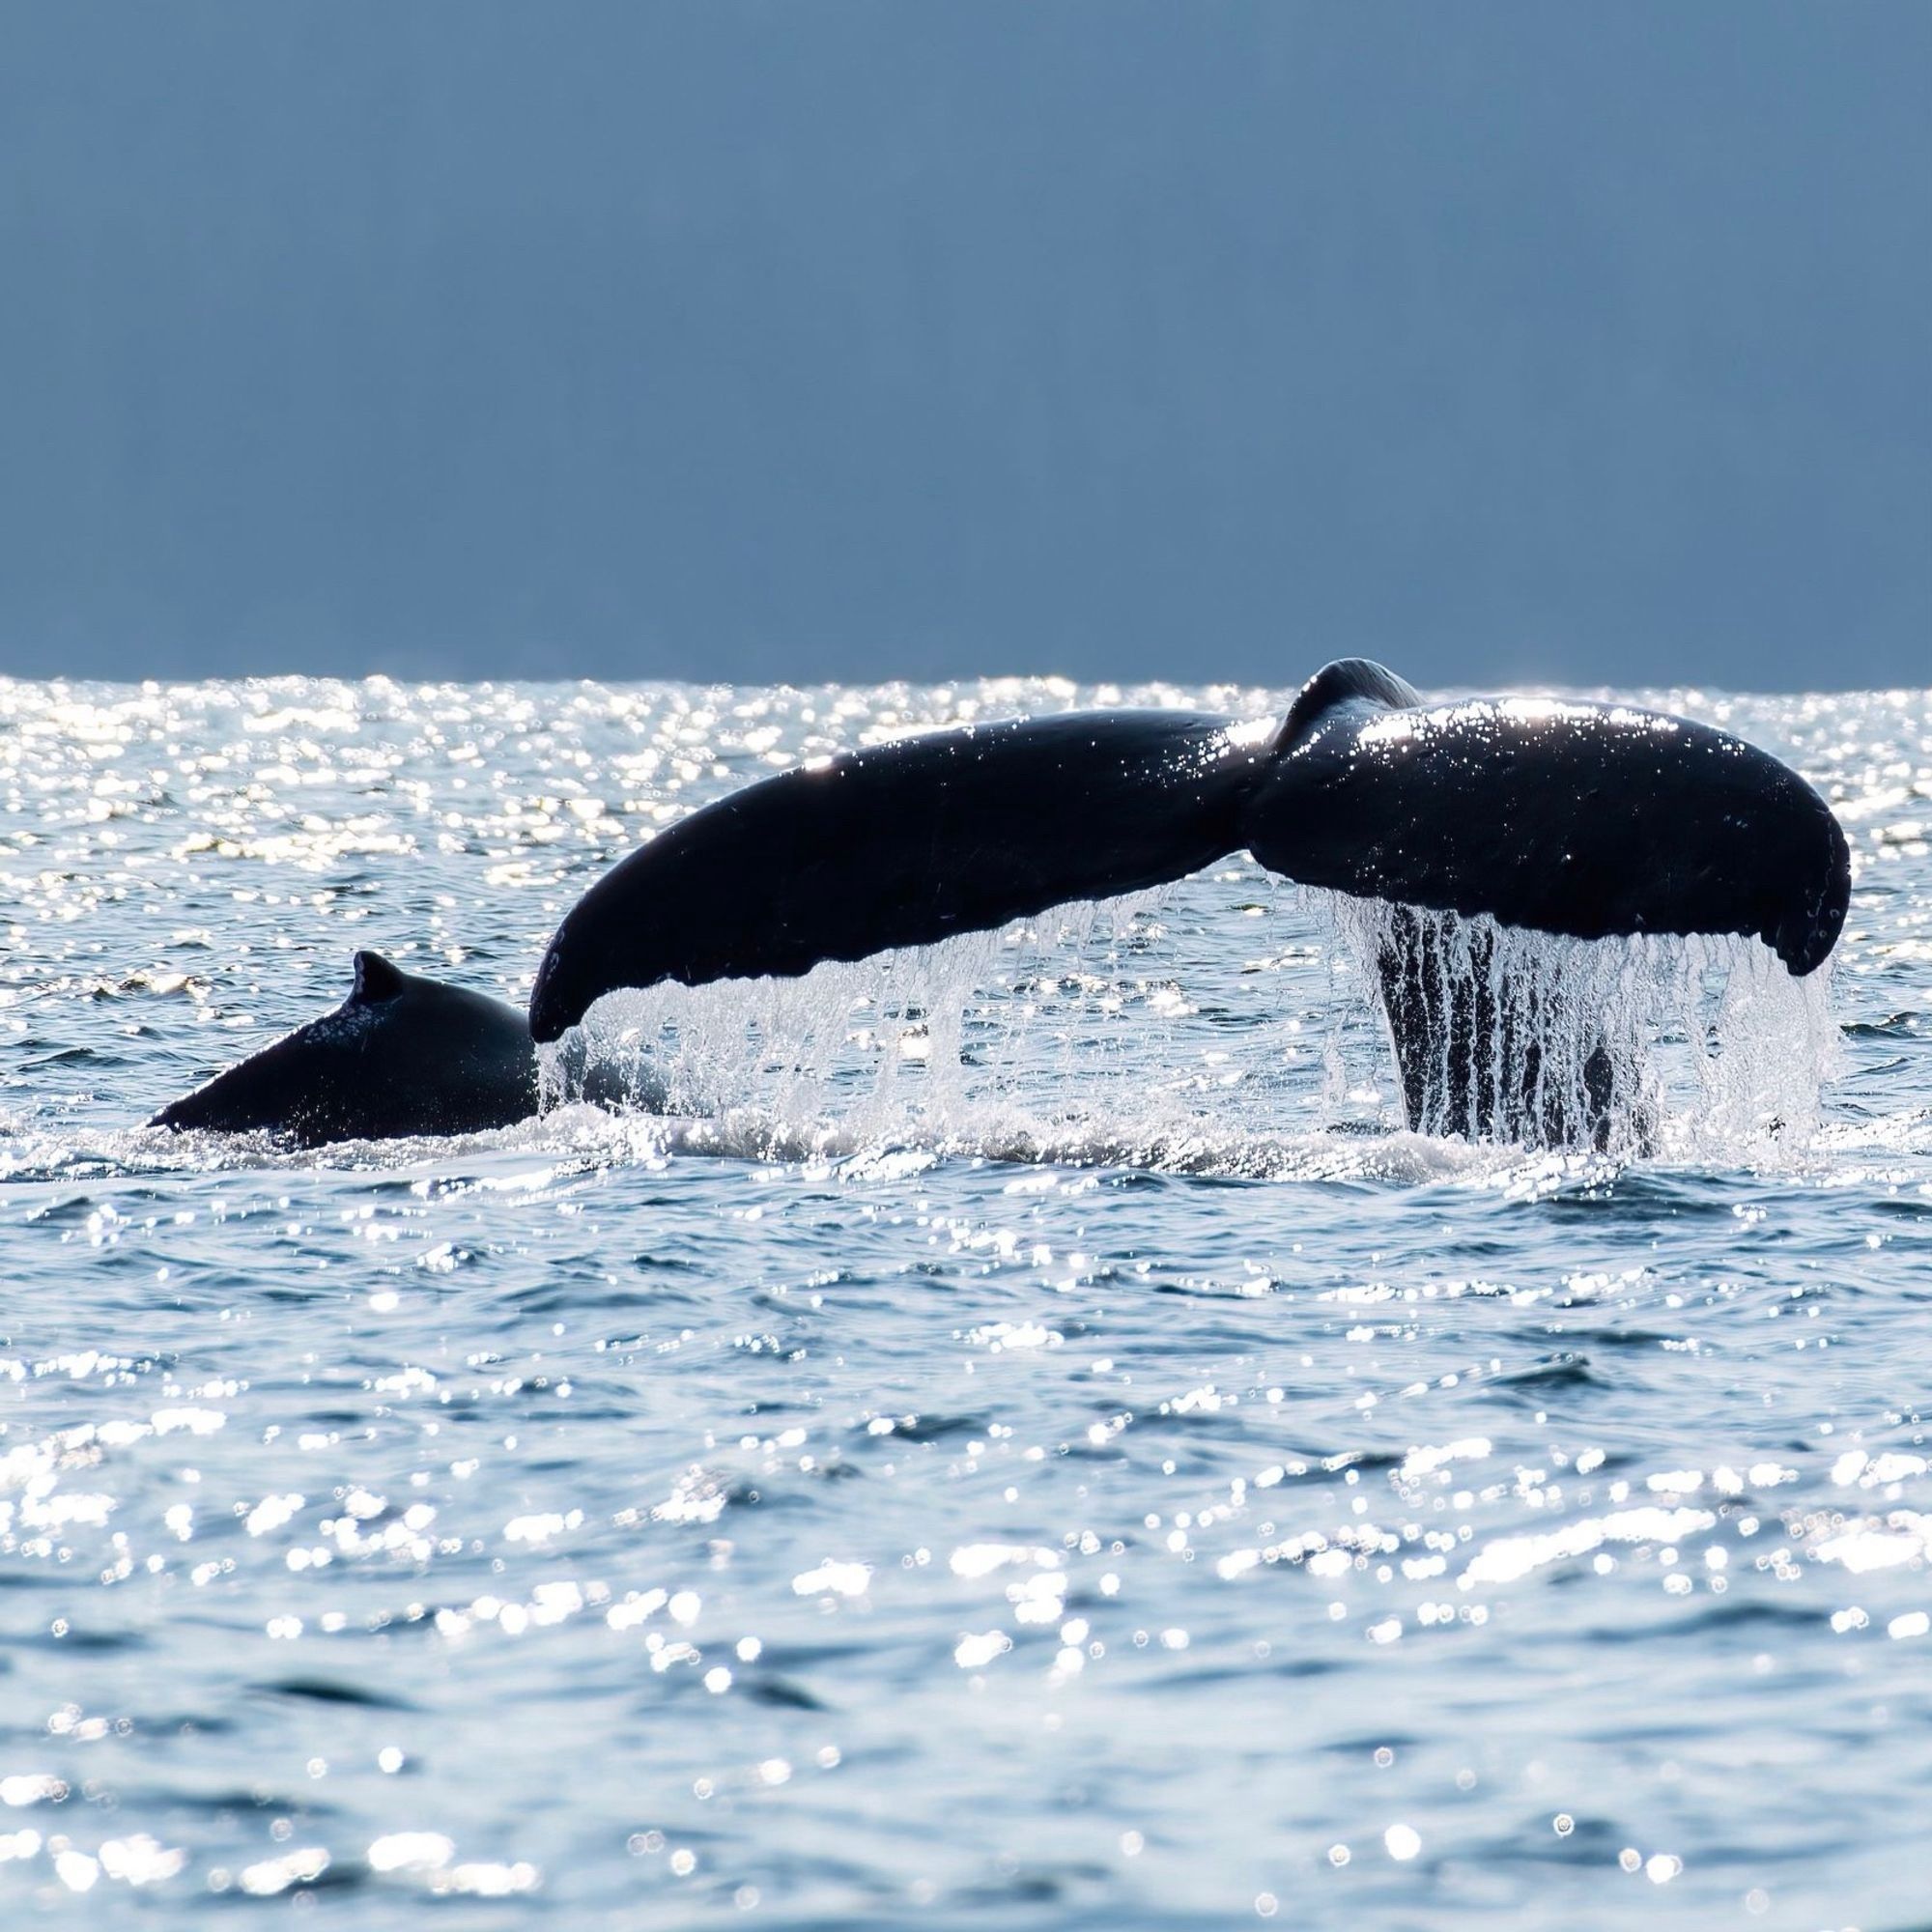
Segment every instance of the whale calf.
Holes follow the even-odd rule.
[[[1430,705],[1404,680],[1370,660],[1344,659],[1316,673],[1280,724],[1152,709],[1075,713],[956,727],[848,753],[764,779],[699,809],[614,866],[565,913],[538,968],[526,1020],[503,1003],[412,977],[365,952],[350,1001],[156,1116],[158,1125],[282,1129],[304,1141],[473,1130],[519,1120],[537,1108],[536,1044],[557,1041],[607,993],[661,983],[799,976],[827,960],[853,960],[1179,879],[1243,848],[1283,878],[1394,906],[1589,941],[1620,934],[1738,934],[1763,942],[1795,978],[1816,971],[1839,938],[1849,900],[1849,852],[1834,816],[1810,784],[1769,753],[1704,724],[1624,705],[1500,697]],[[1391,922],[1374,964],[1410,1125],[1463,1134],[1601,1143],[1613,1084],[1589,1054],[1575,1102],[1520,1109],[1539,1073],[1492,1064],[1519,1050],[1486,1019],[1483,991],[1442,992],[1432,926],[1407,915]],[[1430,1097],[1445,1083],[1469,1097],[1446,1111]]]
[[[525,1013],[501,1000],[405,972],[377,952],[355,954],[353,990],[337,1009],[299,1028],[155,1114],[149,1125],[227,1132],[269,1130],[307,1147],[347,1140],[468,1133],[508,1125],[538,1111],[537,1057]]]

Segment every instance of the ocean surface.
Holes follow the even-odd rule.
[[[572,1104],[489,1136],[310,1151],[143,1129],[156,1106],[344,996],[355,949],[521,1000],[557,917],[612,859],[698,803],[800,758],[945,722],[1106,701],[1279,712],[1288,693],[1000,682],[811,690],[274,681],[160,687],[0,682],[0,1924],[211,1926],[310,1918],[359,1928],[566,1926],[982,1927],[1922,1926],[1932,1920],[1932,693],[1738,699],[1695,690],[1633,695],[1733,727],[1796,763],[1835,804],[1855,852],[1853,909],[1831,975],[1795,987],[1753,947],[1624,949],[1608,979],[1654,1051],[1656,1129],[1618,1156],[1473,1146],[1398,1131],[1395,1082],[1352,956],[1350,917],[1233,859],[1171,891],[799,982],[626,997],[597,1018],[648,1069],[657,1112]]]

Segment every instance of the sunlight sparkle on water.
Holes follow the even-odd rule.
[[[744,1920],[880,1927],[1235,1922],[1515,1924],[1909,1922],[1922,1909],[1909,1792],[1925,1775],[1932,1465],[1918,1378],[1932,1225],[1930,712],[1914,695],[1686,702],[1797,761],[1844,818],[1859,878],[1835,970],[1794,990],[1747,948],[1589,954],[1576,982],[1617,1001],[1665,1104],[1654,1146],[1598,1153],[1472,1146],[1406,1131],[1344,917],[1233,856],[1176,889],[786,985],[616,999],[592,1019],[653,1081],[654,1113],[570,1105],[493,1136],[310,1152],[144,1133],[134,1122],[215,1065],[340,1000],[357,946],[519,999],[556,918],[613,856],[696,805],[781,765],[940,724],[1097,700],[1225,709],[1261,740],[1291,693],[1095,692],[1030,679],[833,692],[271,682],[174,688],[0,685],[0,853],[14,907],[0,980],[0,1192],[14,1301],[0,1332],[0,1556],[13,1612],[0,1777],[0,1917],[92,1924],[133,1908],[164,1927],[308,1908],[367,1932],[413,1927],[433,1901],[480,1926]]]

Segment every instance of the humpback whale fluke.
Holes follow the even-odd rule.
[[[1316,674],[1271,737],[1225,719],[1158,711],[1075,714],[947,730],[844,755],[763,781],[701,809],[625,859],[565,915],[539,969],[529,1013],[536,1039],[556,1040],[606,992],[665,981],[803,974],[815,964],[997,926],[1069,899],[1101,897],[1176,880],[1244,845],[1270,870],[1304,884],[1588,940],[1622,933],[1739,933],[1759,936],[1798,977],[1819,966],[1837,939],[1849,898],[1849,857],[1835,818],[1808,783],[1770,755],[1708,725],[1625,706],[1498,698],[1427,707],[1406,682],[1368,660],[1340,660]]]
[[[341,1140],[465,1133],[511,1124],[538,1110],[538,1072],[526,1016],[503,1001],[405,972],[379,952],[364,951],[355,954],[353,991],[337,1009],[297,1030],[158,1112],[148,1124],[227,1132],[273,1130],[308,1147]]]

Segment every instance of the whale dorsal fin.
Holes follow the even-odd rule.
[[[1406,709],[1421,705],[1421,695],[1407,682],[1379,664],[1362,657],[1332,661],[1310,678],[1300,691],[1270,746],[1271,757],[1291,752],[1327,712],[1352,700],[1363,700],[1383,709]]]
[[[353,1003],[365,1005],[380,1004],[394,998],[403,991],[407,976],[385,956],[374,951],[366,950],[355,952],[354,959],[354,986],[351,998]]]

